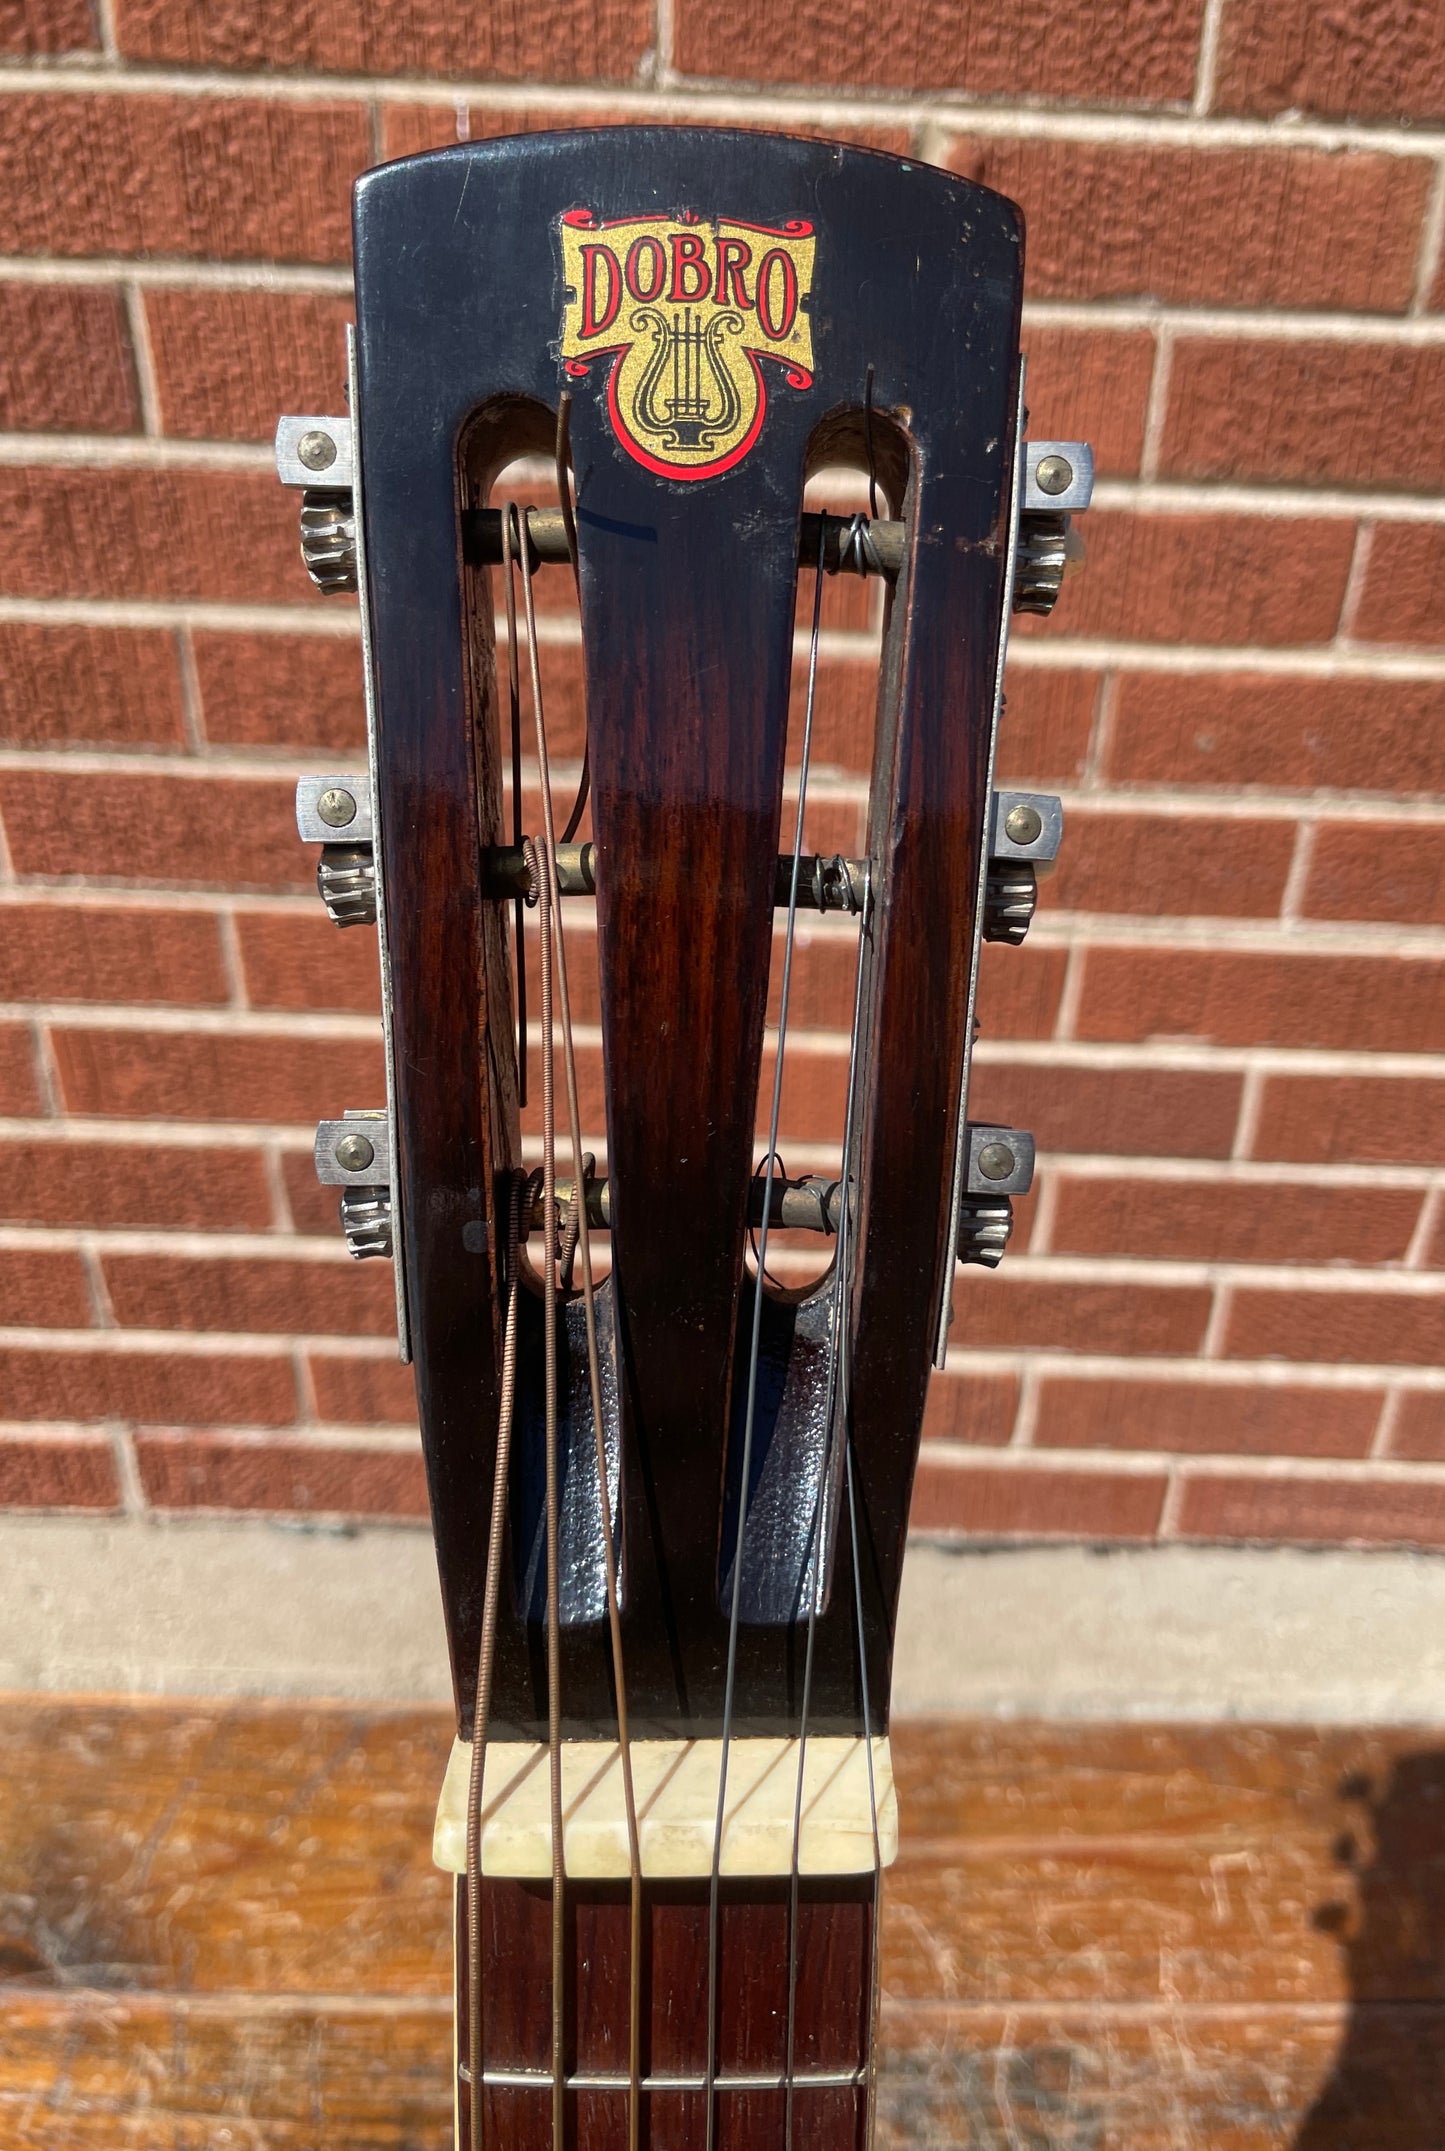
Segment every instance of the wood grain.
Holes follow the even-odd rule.
[[[878,2151],[964,2146],[969,2151],[1438,2151],[1445,2098],[1445,1741],[1426,1734],[1255,1728],[1050,1727],[1023,1724],[895,1727],[904,1848],[885,1890]],[[0,1704],[0,2144],[8,2151],[220,2151],[450,2151],[451,1979],[449,1881],[429,1869],[430,1812],[451,1736],[447,1713],[11,1699]]]

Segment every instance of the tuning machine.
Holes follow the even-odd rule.
[[[280,419],[274,444],[280,483],[301,490],[301,553],[309,575],[318,588],[329,595],[358,589],[358,557],[355,522],[352,424],[347,417],[287,416]]]
[[[393,1254],[391,1145],[387,1114],[383,1111],[347,1111],[340,1120],[325,1120],[318,1125],[314,1153],[319,1184],[341,1188],[340,1218],[350,1253],[359,1259]]]
[[[968,1123],[964,1192],[959,1208],[956,1254],[960,1262],[995,1269],[1002,1260],[1013,1226],[1013,1196],[1027,1193],[1033,1182],[1036,1146],[1032,1134],[1002,1126]]]
[[[1025,443],[1025,474],[1020,509],[1012,603],[1012,611],[1045,615],[1052,611],[1066,577],[1084,565],[1084,543],[1071,526],[1071,517],[1088,509],[1093,490],[1094,464],[1092,448],[1084,442],[1043,441]]]
[[[1025,938],[1036,907],[1038,874],[1052,871],[1062,839],[1063,815],[1061,800],[1055,795],[997,790],[993,795],[989,829],[989,860],[982,936],[988,942],[1018,945]]]
[[[377,909],[372,792],[369,776],[363,773],[330,773],[303,777],[297,782],[296,817],[300,840],[322,846],[317,868],[317,887],[330,917],[341,927],[376,923]]]

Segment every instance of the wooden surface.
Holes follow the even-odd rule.
[[[1266,2151],[1439,2151],[1445,2107],[1445,1736],[1242,1728],[1185,1730],[984,1724],[895,1730],[903,1848],[885,1890],[880,2151]],[[255,1706],[220,1708],[12,1699],[0,1713],[0,2147],[36,2151],[449,2151],[449,1882],[429,1867],[431,1811],[451,1738],[446,1714]]]

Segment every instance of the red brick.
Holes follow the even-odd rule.
[[[1161,458],[1161,474],[1189,479],[1227,479],[1395,487],[1411,492],[1437,490],[1445,481],[1445,348],[1308,340],[1184,338],[1175,345]],[[1411,411],[1412,425],[1399,425],[1401,410]]]
[[[116,37],[125,57],[245,70],[282,68],[355,74],[458,75],[497,80],[631,81],[653,38],[653,13],[643,0],[549,0],[528,9],[455,9],[409,0],[389,7],[359,10],[338,2],[297,9],[277,0],[230,0],[199,11],[183,0],[118,0]]]
[[[117,1322],[126,1327],[273,1333],[386,1334],[394,1325],[393,1288],[389,1265],[301,1261],[288,1258],[190,1258],[140,1254],[105,1256],[103,1266]]]
[[[15,92],[0,99],[0,193],[12,253],[82,256],[118,254],[337,262],[350,258],[350,184],[372,160],[368,114],[360,103],[185,96]]]
[[[143,1143],[28,1141],[16,1138],[0,1141],[1,1209],[7,1221],[45,1225],[91,1225],[101,1227],[167,1227],[183,1230],[266,1230],[271,1222],[271,1203],[262,1156],[257,1151],[218,1147],[204,1149]]]
[[[1421,1461],[1445,1461],[1445,1394],[1436,1390],[1405,1393],[1399,1400],[1387,1449],[1392,1458]]]
[[[104,288],[0,282],[0,429],[11,431],[44,430],[110,434],[139,430],[140,412],[124,310],[118,292]]]
[[[1395,644],[1445,645],[1445,607],[1440,596],[1445,576],[1445,526],[1397,523],[1379,525],[1373,533],[1353,633],[1358,640]]]
[[[54,742],[171,746],[185,743],[185,726],[175,639],[166,631],[0,622],[0,737],[13,744],[42,745]]]
[[[1384,1395],[1382,1390],[1328,1390],[1311,1387],[1257,1386],[1158,1380],[1091,1380],[1063,1376],[1046,1378],[1041,1386],[1034,1438],[1037,1447],[1121,1449],[1187,1454],[1222,1453],[1362,1457],[1367,1454]]]
[[[1353,524],[1345,520],[1214,514],[1135,513],[1097,508],[1087,517],[1087,570],[1069,582],[1049,623],[1038,622],[1036,632],[1116,637],[1132,641],[1206,644],[1251,643],[1264,646],[1321,643],[1334,637],[1356,541]]]
[[[1261,1159],[1298,1162],[1439,1163],[1445,1155],[1445,1083],[1428,1078],[1270,1076],[1266,1079],[1253,1155]]]
[[[1293,821],[1107,814],[1070,810],[1057,872],[1042,885],[1044,908],[1100,913],[1236,917],[1276,917],[1295,848],[1296,826]]]
[[[330,1009],[379,1012],[380,998],[376,935],[354,930],[339,931],[316,903],[314,917],[272,913],[240,913],[236,921],[248,999],[257,1008]]]
[[[990,1061],[975,1066],[969,1105],[971,1117],[1031,1129],[1043,1151],[1222,1158],[1230,1155],[1238,1113],[1241,1079],[1232,1073],[1059,1065],[1053,1067]]]
[[[307,888],[314,885],[314,852],[300,842],[296,831],[294,779],[187,776],[141,769],[109,772],[103,784],[80,785],[67,771],[17,767],[0,777],[0,804],[16,870],[22,874],[103,876],[134,882],[187,882],[215,887]]]
[[[360,639],[327,635],[251,634],[201,630],[193,636],[204,731],[214,745],[312,747],[365,757],[366,741]]]
[[[1029,1040],[1049,1038],[1053,1033],[1067,965],[1066,950],[1028,942],[1020,948],[986,944],[982,952],[978,1005],[979,1018],[985,1034],[991,1038]]]
[[[281,1443],[159,1432],[138,1437],[136,1446],[142,1484],[148,1500],[160,1509],[352,1514],[379,1517],[424,1518],[428,1512],[424,1474],[420,1452]]]
[[[385,1093],[381,1042],[259,1035],[68,1029],[51,1034],[65,1102],[72,1112],[109,1116],[311,1124],[353,1099],[381,1101]]]
[[[1058,1179],[1052,1247],[1056,1252],[1202,1261],[1377,1264],[1402,1261],[1420,1212],[1421,1195],[1410,1189],[1375,1189],[1363,1200],[1361,1189],[1219,1182],[1076,1178],[1064,1174]]]
[[[1090,744],[1100,679],[1095,673],[1034,666],[1016,662],[1007,673],[1006,707],[999,734],[998,781],[1013,784],[1072,783],[1082,774]]]
[[[0,1326],[89,1327],[93,1320],[92,1300],[81,1256],[71,1250],[32,1248],[0,1249]]]
[[[960,1271],[953,1293],[954,1319],[948,1340],[954,1348],[1094,1352],[1134,1354],[1189,1354],[1199,1349],[1213,1297],[1207,1288],[1189,1286],[1075,1283],[1009,1273],[1007,1266],[999,1272]]]
[[[32,1115],[43,1110],[37,1077],[34,1040],[29,1025],[0,1025],[0,1112],[12,1115]]]
[[[1143,0],[1114,0],[1104,13],[1082,15],[1050,0],[1035,14],[1020,7],[990,8],[975,0],[935,0],[897,13],[829,6],[818,0],[782,13],[757,1],[741,10],[718,0],[679,0],[676,35],[677,66],[687,74],[709,77],[744,75],[753,82],[844,85],[912,92],[966,91],[974,94],[1135,101],[1187,99],[1191,93],[1199,31],[1198,0],[1164,11]]]
[[[99,40],[94,13],[87,0],[0,0],[0,52],[37,55],[98,48]]]
[[[41,1335],[34,1346],[0,1348],[0,1385],[6,1415],[14,1420],[120,1420],[285,1426],[295,1422],[295,1381],[288,1357],[242,1354],[57,1349]]]
[[[1013,1375],[979,1374],[971,1370],[965,1373],[935,1372],[930,1379],[923,1431],[925,1440],[940,1439],[1001,1447],[1009,1442],[1017,1412],[1018,1384]]]
[[[343,411],[345,403],[346,325],[356,311],[350,297],[251,290],[149,290],[145,306],[164,434],[179,438],[270,441],[282,412]]]
[[[109,1443],[91,1438],[50,1440],[0,1438],[0,1508],[31,1508],[112,1510],[120,1506],[120,1488]]]
[[[1437,8],[1424,0],[1345,0],[1342,4],[1323,9],[1306,0],[1234,0],[1222,17],[1214,106],[1218,111],[1263,114],[1298,111],[1342,117],[1435,119],[1445,113],[1445,26]]]
[[[201,913],[16,903],[0,909],[0,998],[11,1001],[92,1000],[110,1002],[223,1003],[228,996],[216,919]]]
[[[324,1187],[317,1181],[313,1156],[309,1153],[287,1153],[283,1160],[283,1172],[288,1204],[295,1230],[299,1233],[333,1239],[339,1232],[339,1190],[334,1187]]]
[[[1030,431],[1034,438],[1087,439],[1093,448],[1096,472],[1102,475],[1133,475],[1139,468],[1154,360],[1154,338],[1148,331],[1108,332],[1030,323],[1024,329]]]
[[[1093,1540],[1150,1539],[1157,1531],[1166,1483],[1162,1474],[1082,1472],[1056,1469],[984,1467],[956,1469],[932,1465],[925,1456],[915,1482],[909,1526],[913,1532],[962,1534],[974,1537],[1067,1537]]]
[[[1335,920],[1445,925],[1445,828],[1400,820],[1392,822],[1323,824],[1317,829],[1302,907],[1305,916]]]
[[[322,602],[299,561],[295,499],[264,473],[121,468],[98,474],[83,468],[0,467],[0,593],[23,597],[205,599],[287,603]]]
[[[1124,673],[1119,680],[1107,775],[1117,782],[1197,784],[1234,789],[1248,784],[1308,789],[1319,787],[1426,793],[1445,789],[1445,682],[1430,680],[1300,678],[1245,673],[1210,675]]]
[[[385,1360],[312,1354],[308,1357],[320,1420],[337,1424],[374,1424],[412,1426],[417,1420],[413,1370],[392,1359]]]
[[[1235,1291],[1229,1314],[1224,1349],[1227,1356],[1250,1359],[1273,1358],[1334,1363],[1434,1365],[1445,1359],[1445,1298],[1412,1293],[1275,1291],[1240,1288]]]
[[[546,101],[519,107],[455,100],[410,104],[388,101],[381,106],[382,158],[391,159],[455,145],[458,140],[478,140],[543,131],[603,127],[634,123],[637,116],[615,102],[565,107]],[[910,125],[864,126],[848,123],[824,126],[790,121],[786,131],[803,138],[842,142],[906,156],[913,146],[913,129]],[[774,123],[747,119],[745,106],[727,122],[746,131],[772,131]],[[647,125],[696,124],[691,114],[648,114]]]
[[[1134,950],[1100,947],[1088,951],[1077,1031],[1080,1038],[1098,1040],[1195,1039],[1219,1045],[1256,1044],[1431,1052],[1445,1046],[1445,964],[1434,958],[1332,956],[1196,949]]]
[[[1380,1480],[1237,1477],[1209,1475],[1191,1479],[1186,1486],[1177,1529],[1182,1537],[1280,1542],[1438,1547],[1445,1543],[1445,1485]]]
[[[1028,287],[1032,298],[1153,298],[1166,302],[1238,306],[1274,304],[1404,313],[1412,297],[1423,217],[1433,168],[1426,160],[1361,151],[1148,146],[1024,136],[957,140],[948,158],[950,166],[1020,202],[1028,221]],[[1369,246],[1342,245],[1341,233],[1369,232]]]

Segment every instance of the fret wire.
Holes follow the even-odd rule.
[[[777,1149],[797,918],[804,821],[811,756],[820,636],[822,572],[815,582],[802,747],[774,1063],[763,1210],[758,1239],[734,1558],[723,1713],[718,1793],[709,1894],[708,1931],[706,2078],[708,2093],[705,2137],[706,2151],[715,2151],[716,2111],[711,2092],[717,2076],[717,1971],[722,1844],[737,1662],[745,1533],[761,1352],[761,1328],[773,1178],[778,1164]]]
[[[717,2094],[786,2089],[787,2072],[734,2073],[715,2074],[711,2087]],[[485,2087],[542,2090],[553,2086],[551,2070],[488,2068],[480,2079]],[[857,2088],[868,2081],[869,2070],[864,2066],[852,2069],[804,2072],[794,2079],[798,2090]],[[640,2078],[639,2090],[650,2095],[700,2092],[709,2088],[707,2075],[660,2072]],[[565,2091],[630,2091],[631,2079],[625,2072],[578,2071],[564,2078]]]

